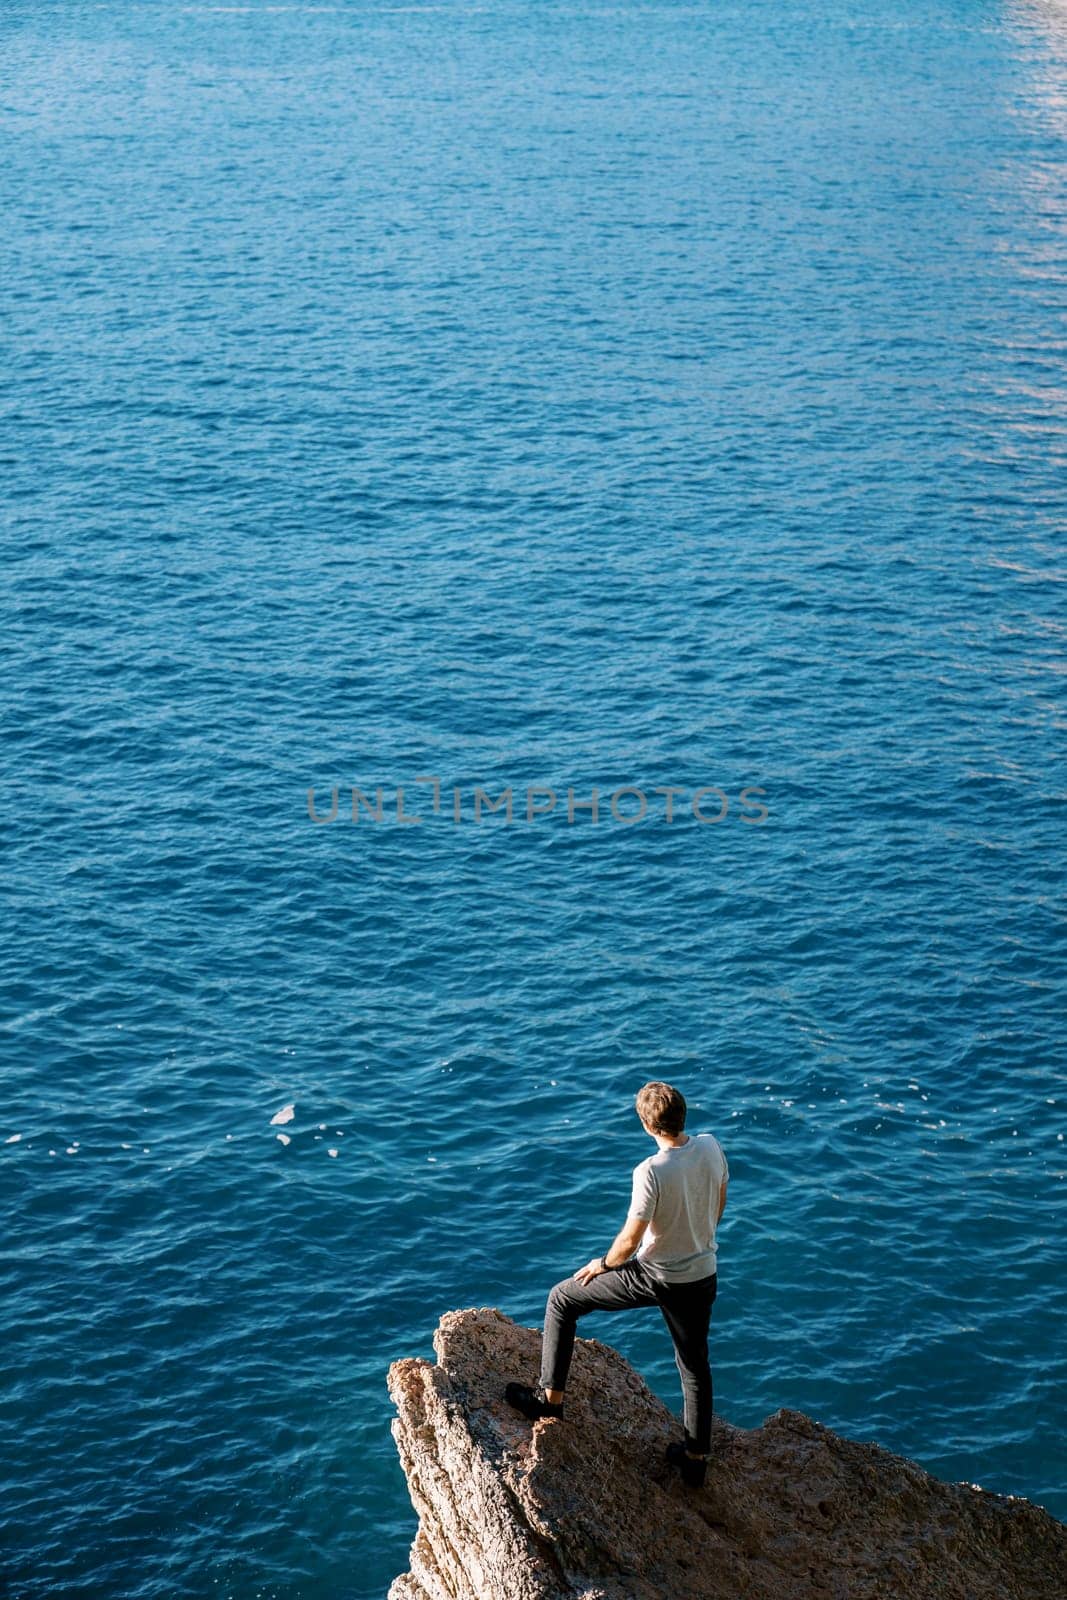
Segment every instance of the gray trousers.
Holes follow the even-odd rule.
[[[710,1452],[713,1390],[707,1343],[712,1306],[717,1292],[716,1274],[690,1283],[665,1284],[656,1279],[638,1259],[634,1259],[599,1275],[583,1286],[573,1276],[554,1285],[546,1305],[542,1351],[541,1383],[548,1389],[565,1389],[573,1351],[577,1320],[590,1312],[627,1310],[636,1307],[659,1306],[670,1333],[683,1391],[686,1447],[703,1455]]]

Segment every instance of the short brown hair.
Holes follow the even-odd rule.
[[[646,1084],[637,1094],[635,1104],[638,1115],[644,1124],[653,1132],[668,1136],[676,1136],[684,1130],[687,1109],[685,1099],[679,1090],[664,1082],[653,1081]]]

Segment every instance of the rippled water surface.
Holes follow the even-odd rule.
[[[182,4],[9,0],[0,18],[3,556],[0,1212],[9,1382],[1,1472],[11,1595],[382,1600],[415,1526],[389,1431],[388,1360],[429,1350],[441,1311],[485,1303],[537,1324],[548,1286],[611,1241],[646,1144],[630,1104],[647,1077],[677,1080],[732,1165],[712,1341],[718,1409],[746,1427],[786,1404],[957,1477],[1067,1510],[1063,1465],[1064,929],[1064,286],[1067,9],[1051,0],[886,0],[880,4]],[[673,1406],[677,1379],[662,1326],[641,1315],[584,1325],[621,1346]],[[474,818],[475,786],[515,804]]]

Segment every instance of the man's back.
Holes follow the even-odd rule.
[[[630,1217],[645,1219],[650,1224],[637,1256],[652,1274],[666,1282],[688,1282],[706,1278],[717,1271],[716,1227],[722,1190],[729,1174],[725,1155],[716,1137],[707,1133],[689,1137],[684,1144],[659,1151],[634,1168]]]

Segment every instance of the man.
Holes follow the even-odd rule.
[[[717,1289],[716,1229],[726,1203],[728,1166],[718,1139],[707,1133],[691,1137],[684,1132],[687,1104],[678,1089],[656,1080],[642,1087],[634,1105],[645,1132],[654,1139],[659,1151],[634,1168],[632,1198],[627,1221],[606,1254],[553,1287],[547,1300],[542,1347],[541,1383],[535,1387],[509,1382],[504,1398],[527,1418],[561,1417],[578,1318],[596,1310],[612,1311],[658,1305],[671,1333],[683,1391],[685,1440],[668,1446],[667,1457],[690,1487],[703,1485],[711,1439],[713,1392],[707,1345],[711,1311]]]

